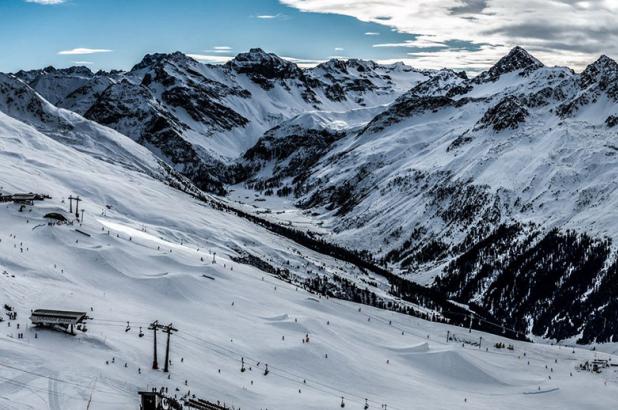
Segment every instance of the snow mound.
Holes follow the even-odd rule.
[[[410,353],[415,353],[428,352],[429,350],[429,344],[426,342],[413,346],[397,347],[388,348],[392,351],[396,353],[404,355]]]
[[[464,384],[487,385],[499,386],[506,385],[503,381],[472,361],[466,356],[459,351],[449,350],[439,351],[412,353],[403,354],[401,358],[406,360],[417,370],[446,384]]]

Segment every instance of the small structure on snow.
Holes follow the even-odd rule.
[[[27,193],[16,193],[14,194],[4,195],[0,195],[0,202],[13,202],[17,204],[26,205],[33,205],[35,201],[41,201],[45,199],[50,199],[51,197],[45,194]]]
[[[60,213],[56,212],[51,212],[44,215],[44,218],[49,220],[49,223],[67,223],[68,221],[66,217]]]
[[[38,326],[52,328],[52,329],[59,328],[72,335],[74,335],[74,329],[76,326],[78,330],[86,331],[85,321],[89,318],[85,312],[54,310],[42,309],[37,309],[31,312],[30,319],[33,325]]]
[[[137,393],[140,395],[140,410],[180,410],[184,407],[175,399],[167,396],[161,392],[156,391],[156,388],[151,391],[141,391]]]

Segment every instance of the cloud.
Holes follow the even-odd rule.
[[[89,61],[73,61],[70,63],[78,65],[90,65],[94,64],[93,62]]]
[[[487,8],[488,4],[488,0],[462,0],[460,4],[453,7],[449,9],[451,14],[476,14],[481,13]]]
[[[381,43],[372,45],[372,47],[377,48],[399,48],[403,47],[410,48],[441,48],[448,47],[445,43],[438,41],[433,40],[430,36],[420,36],[413,40],[408,40],[404,42],[398,43]]]
[[[209,53],[229,54],[230,53],[232,52],[232,48],[228,46],[214,46],[213,48],[208,50],[204,50],[204,52]]]
[[[83,55],[101,53],[107,53],[112,52],[112,50],[106,49],[101,49],[81,48],[73,48],[75,49],[60,51],[56,54],[61,55]]]
[[[335,51],[339,52],[344,51],[344,48],[339,47],[335,47],[334,50]]]
[[[262,14],[254,16],[256,18],[266,20],[285,19],[289,18],[288,17],[287,15],[279,13],[275,14]]]
[[[406,59],[419,61],[425,66],[442,67],[449,63],[469,64],[476,69],[484,64],[486,68],[515,45],[521,45],[549,65],[568,65],[580,70],[602,53],[618,58],[618,0],[434,0],[422,1],[378,0],[351,1],[347,0],[278,0],[283,4],[305,12],[332,13],[355,17],[361,21],[383,25],[399,32],[413,35],[416,40],[403,43],[385,43],[381,46],[414,48],[420,46],[440,47],[436,50],[411,50]]]
[[[279,56],[283,59],[291,62],[294,63],[300,67],[304,68],[308,68],[313,67],[324,62],[326,60],[320,59],[308,59],[295,57],[283,56]]]
[[[29,3],[33,3],[43,5],[56,5],[61,4],[66,2],[66,0],[24,0]]]
[[[364,34],[368,36],[377,36],[381,34],[378,32],[365,32]]]
[[[212,55],[210,54],[188,54],[186,55],[200,62],[210,64],[223,64],[232,59],[233,59],[233,56]]]

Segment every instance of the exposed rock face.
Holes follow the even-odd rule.
[[[480,127],[487,127],[491,126],[494,130],[499,131],[507,129],[516,129],[519,125],[525,121],[529,114],[528,112],[519,99],[513,96],[507,96],[501,100],[498,104],[488,110],[483,116],[479,122]]]
[[[429,112],[433,112],[443,108],[456,105],[455,101],[447,97],[441,96],[431,96],[425,97],[412,94],[408,94],[401,97],[383,113],[375,117],[364,129],[361,134],[379,131],[406,119],[416,114],[420,114]]]
[[[532,56],[525,50],[518,46],[512,49],[507,55],[502,58],[486,72],[483,73],[476,78],[478,82],[494,81],[504,74],[513,72],[518,70],[522,70],[522,74],[525,74],[536,69],[543,67],[543,65],[539,60]]]
[[[333,144],[346,134],[329,130],[306,129],[297,126],[278,127],[266,133],[253,148],[247,151],[243,157],[243,165],[249,175],[256,174],[268,164],[275,162],[271,173],[267,178],[254,177],[247,180],[247,185],[254,189],[271,191],[280,196],[287,196],[291,194],[298,195],[307,176],[306,172],[321,159],[326,155]]]
[[[462,85],[468,80],[466,75],[462,76],[461,73],[457,73],[451,70],[444,69],[437,72],[429,79],[417,85],[406,94],[422,96],[447,96],[451,97],[458,94]]]
[[[563,118],[575,116],[579,112],[582,107],[599,103],[605,98],[614,103],[618,103],[618,63],[604,55],[590,65],[584,70],[579,78],[578,84],[580,89],[575,98],[566,102],[557,108],[557,113]]]
[[[225,64],[231,69],[239,73],[248,74],[251,79],[257,83],[265,87],[271,87],[271,80],[299,79],[300,80],[304,79],[304,72],[295,64],[287,61],[274,54],[265,52],[259,48],[253,48],[248,52],[239,54],[233,59]]]
[[[583,88],[590,87],[591,85],[598,84],[599,88],[607,92],[609,96],[618,102],[618,64],[612,59],[604,55],[585,69],[581,74],[580,83]]]

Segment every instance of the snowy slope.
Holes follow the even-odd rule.
[[[253,49],[220,66],[202,64],[180,53],[148,55],[129,72],[89,73],[81,69],[19,73],[18,78],[3,75],[0,109],[66,146],[147,172],[199,195],[199,189],[220,194],[231,193],[228,199],[214,199],[265,219],[306,232],[308,236],[348,248],[373,263],[431,288],[443,298],[453,299],[521,334],[555,340],[573,339],[581,343],[618,341],[616,234],[616,127],[618,123],[618,64],[604,55],[580,74],[564,67],[547,67],[518,46],[487,71],[474,78],[446,69],[433,72],[418,71],[401,64],[384,66],[361,60],[330,61],[308,70],[260,49]],[[320,266],[317,254],[309,266],[299,260],[309,285],[319,287],[310,277]],[[338,292],[354,300],[363,292],[341,281]],[[382,278],[376,293],[389,298],[389,284]],[[375,280],[354,274],[347,277],[363,286]],[[46,99],[81,114],[104,127],[50,104]],[[279,266],[296,253],[280,250]],[[153,152],[151,157],[138,150],[138,144]],[[261,240],[256,238],[253,249],[259,254]],[[401,297],[401,290],[395,285],[390,292]],[[332,268],[345,275],[346,267]],[[189,177],[195,187],[177,175]],[[148,158],[142,170],[141,158]]]
[[[558,339],[579,335],[585,343],[594,340],[617,340],[618,327],[603,325],[615,317],[613,308],[615,268],[616,208],[618,199],[615,130],[612,119],[618,114],[618,64],[604,55],[579,75],[564,67],[545,67],[521,48],[516,48],[485,73],[471,80],[444,69],[398,98],[395,102],[359,129],[351,127],[324,147],[323,139],[315,138],[319,156],[295,142],[300,131],[289,128],[290,145],[272,143],[274,133],[281,133],[281,126],[266,134],[249,153],[248,167],[255,167],[257,153],[261,155],[257,173],[246,185],[281,195],[294,195],[298,205],[313,212],[320,229],[330,232],[329,239],[356,249],[366,249],[404,275],[442,290],[463,303],[472,303],[510,323],[514,317],[521,331]],[[304,134],[311,136],[326,132],[333,127],[308,125]],[[497,244],[507,226],[510,243]],[[577,307],[554,303],[561,300],[577,300]],[[289,163],[300,164],[299,155],[309,167],[289,167]],[[274,153],[288,152],[290,157],[276,158]]]
[[[572,348],[509,341],[499,336],[489,335],[312,294],[251,267],[231,261],[238,247],[279,265],[288,259],[293,274],[305,277],[311,260],[354,280],[354,270],[330,258],[316,254],[237,217],[216,210],[173,189],[139,169],[107,161],[50,138],[29,125],[0,113],[0,185],[5,192],[29,191],[44,192],[54,197],[22,211],[13,203],[0,206],[0,303],[14,306],[18,320],[0,323],[5,328],[0,337],[0,401],[5,409],[129,409],[138,408],[137,390],[166,386],[173,395],[193,394],[209,400],[221,400],[236,408],[303,409],[339,409],[342,396],[347,408],[362,408],[367,398],[370,409],[392,409],[513,408],[613,408],[618,386],[615,371],[606,368],[600,375],[574,369],[587,359],[617,357]],[[27,320],[31,308],[85,309],[94,319],[88,322],[88,331],[75,337],[30,327]],[[171,339],[171,376],[150,369],[153,338],[146,328],[152,320],[173,324],[179,330]],[[48,211],[66,212],[67,204],[62,201],[69,194],[80,194],[86,214],[82,224],[48,226],[43,216]],[[513,345],[513,350],[495,347],[498,341]],[[248,371],[240,373],[240,357],[244,358]],[[482,348],[468,344],[482,337]],[[159,337],[159,355],[162,362],[163,341]],[[125,145],[139,147],[126,137]],[[455,339],[446,342],[447,330]],[[310,343],[300,342],[308,333]],[[140,325],[146,335],[138,337]],[[271,372],[264,376],[265,363]]]

